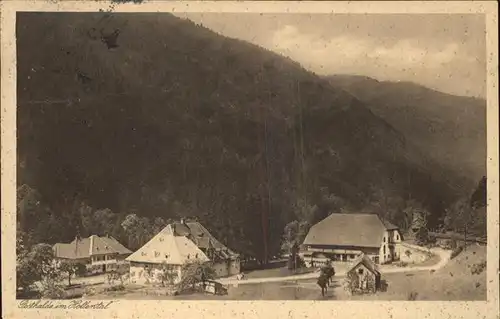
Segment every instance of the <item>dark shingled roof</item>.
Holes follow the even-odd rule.
[[[88,258],[92,255],[109,254],[128,254],[132,253],[129,249],[125,247],[112,237],[101,237],[94,235],[87,238],[78,239],[76,238],[70,243],[58,243],[53,246],[55,257],[69,259],[79,259]]]
[[[234,257],[236,257],[239,255],[228,248],[214,237],[201,223],[194,221],[188,221],[184,223],[180,222],[175,222],[170,224],[175,236],[185,236],[195,243],[198,248],[206,250],[207,249],[213,249],[215,254],[219,257],[223,259]]]
[[[387,222],[382,221],[377,214],[368,214],[332,214],[318,223],[312,226],[304,241],[304,245],[333,245],[344,246],[367,247],[380,247],[385,231],[397,229],[397,227]]]
[[[362,264],[373,273],[377,275],[381,275],[377,268],[376,264],[367,256],[364,254],[362,254],[356,258],[352,263],[348,269],[347,272],[349,272],[356,268],[359,264]]]

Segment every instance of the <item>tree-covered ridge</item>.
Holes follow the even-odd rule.
[[[444,216],[444,211],[455,195],[449,186],[427,170],[416,149],[408,145],[400,133],[369,111],[365,104],[287,59],[248,43],[222,37],[202,27],[167,14],[155,15],[60,13],[22,13],[17,21],[18,61],[18,181],[20,189],[32,189],[28,192],[19,192],[19,203],[25,208],[17,210],[22,229],[36,237],[36,242],[71,241],[78,232],[82,235],[110,233],[134,250],[169,219],[184,217],[196,218],[224,244],[238,252],[264,260],[280,251],[284,226],[291,221],[312,223],[340,209],[351,211],[377,210],[396,225],[406,223],[404,210],[410,205],[421,206],[432,213],[431,224],[437,224]],[[109,39],[114,33],[115,44],[110,46]]]
[[[486,174],[486,147],[487,143],[486,122],[486,100],[477,98],[456,96],[437,91],[409,82],[402,81],[398,82],[380,81],[367,77],[348,75],[333,75],[325,78],[336,88],[343,88],[364,102],[377,115],[392,125],[406,137],[408,142],[414,143],[424,152],[425,156],[434,160],[438,165],[433,172],[437,173],[442,172],[443,177],[459,187],[462,192],[468,193],[480,177]]]

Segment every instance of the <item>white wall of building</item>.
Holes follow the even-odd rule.
[[[161,264],[157,264],[131,263],[130,266],[130,282],[138,284],[161,283],[160,274],[162,274]],[[176,284],[180,282],[181,278],[181,266],[177,265],[172,265],[172,272],[176,275],[173,280],[173,283]]]
[[[224,261],[217,263],[216,262],[213,266],[216,273],[216,277],[218,278],[220,277],[224,277],[236,275],[240,273],[240,264],[239,260],[232,260],[229,262]]]
[[[396,247],[401,241],[401,233],[397,230],[388,230],[390,231],[385,231],[380,248],[379,255],[380,262],[381,264],[390,262],[400,260],[401,256],[400,255],[400,250]],[[392,251],[391,249],[392,246]]]

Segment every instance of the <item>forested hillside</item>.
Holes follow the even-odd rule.
[[[470,191],[481,177],[486,175],[486,101],[478,98],[455,96],[432,90],[410,82],[394,82],[378,81],[367,77],[346,75],[335,75],[327,78],[335,88],[343,88],[365,102],[375,114],[388,122],[404,135],[406,139],[414,143],[433,160],[446,170],[449,177],[459,177],[458,183],[465,190]]]
[[[408,144],[402,134],[373,114],[365,104],[343,90],[308,72],[292,61],[248,43],[220,36],[203,27],[167,14],[128,14],[22,13],[17,18],[18,90],[18,230],[30,233],[32,241],[52,243],[71,240],[76,234],[111,233],[134,250],[172,218],[186,216],[198,219],[223,242],[236,251],[264,260],[279,250],[285,225],[294,220],[316,222],[330,212],[368,210],[377,211],[396,224],[405,225],[405,209],[418,206],[431,212],[434,225],[443,217],[444,211],[457,196],[452,186],[433,171],[431,163],[421,157],[421,151]]]

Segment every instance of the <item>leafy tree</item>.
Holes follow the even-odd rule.
[[[195,261],[182,265],[181,274],[181,280],[178,284],[181,290],[185,290],[190,288],[194,289],[196,284],[201,282],[204,286],[206,280],[214,279],[216,277],[216,273],[211,263]]]
[[[413,199],[412,199],[405,202],[405,207],[402,212],[402,217],[400,222],[398,223],[400,227],[405,230],[412,230],[412,228],[418,229],[419,227],[426,226],[426,219],[424,219],[428,214],[427,212],[421,203]]]
[[[424,245],[428,243],[429,241],[429,236],[427,228],[424,226],[425,227],[421,227],[417,228],[416,234],[415,238],[418,245]]]
[[[366,209],[379,214],[383,218],[390,221],[399,221],[403,220],[404,210],[405,206],[405,202],[401,196],[394,191],[377,186],[372,184],[370,187],[370,193],[368,197],[368,204]]]
[[[127,235],[128,239],[129,247],[134,248],[138,248],[140,247],[139,240],[141,230],[140,229],[140,218],[135,214],[128,214],[122,222],[121,225]]]
[[[284,251],[291,252],[291,250],[295,245],[298,250],[298,246],[302,244],[305,239],[310,228],[310,223],[307,221],[300,221],[295,220],[288,223],[285,227],[283,237],[282,250]]]
[[[33,225],[31,223],[36,221],[35,217],[40,216],[43,210],[41,203],[41,197],[39,193],[28,185],[24,184],[18,188],[16,193],[17,197],[17,213],[19,224],[22,230],[32,230]]]
[[[298,253],[298,248],[292,248],[291,254],[289,256],[287,262],[287,267],[289,270],[296,271],[301,268],[305,267],[305,263]]]
[[[51,246],[46,244],[36,244],[29,250],[22,251],[22,248],[18,249],[22,252],[17,257],[17,267],[16,271],[17,281],[17,288],[21,288],[23,292],[27,292],[33,289],[36,282],[40,283],[43,296],[44,295],[53,296],[54,294],[58,296],[60,289],[61,272],[53,261],[53,251]]]
[[[454,231],[463,233],[464,238],[465,242],[473,222],[472,213],[472,208],[470,207],[470,203],[468,199],[462,198],[452,205],[452,207],[447,210],[444,222],[446,228],[454,230]],[[466,241],[465,244],[466,247]]]
[[[483,176],[481,180],[480,180],[476,189],[471,196],[470,202],[470,206],[474,208],[478,208],[485,207],[487,203],[487,180],[485,176]]]
[[[95,234],[101,235],[107,235],[112,234],[115,223],[117,219],[117,215],[110,210],[106,208],[107,209],[102,209],[96,210],[93,214],[93,218],[95,230]]]
[[[59,271],[63,274],[67,276],[68,282],[68,286],[71,286],[71,278],[75,276],[83,276],[85,275],[87,270],[85,265],[80,263],[74,263],[66,261],[60,261],[58,267]]]
[[[68,281],[68,286],[71,286],[71,278],[76,272],[75,265],[69,262],[61,262],[59,266],[59,270],[63,273],[66,274]]]
[[[88,236],[96,234],[96,227],[94,217],[94,212],[93,208],[86,203],[82,201],[76,200],[73,206],[75,211],[77,215],[81,221],[82,229],[80,230],[84,233],[79,234],[83,236]]]
[[[162,218],[160,217],[156,217],[153,222],[153,229],[152,231],[154,235],[158,234],[161,230],[167,226],[167,222]]]
[[[307,221],[314,224],[318,218],[317,217],[318,206],[313,204],[309,202],[305,199],[304,198],[301,198],[297,199],[292,208],[295,216],[296,216],[298,220],[303,221]]]
[[[16,281],[17,289],[22,291],[27,292],[31,291],[35,282],[41,279],[41,276],[37,270],[35,261],[33,260],[33,256],[29,255],[29,249],[24,245],[22,237],[18,236],[16,243]]]
[[[161,282],[163,286],[170,285],[168,284],[173,284],[178,275],[176,271],[172,269],[172,266],[167,264],[164,262],[161,267],[161,271],[158,274],[158,278]]]
[[[348,293],[352,295],[356,293],[359,287],[359,279],[357,275],[356,275],[352,272],[348,272],[345,277],[344,280],[344,288]]]
[[[453,204],[446,212],[444,223],[446,228],[464,234],[464,240],[466,240],[468,235],[485,236],[486,234],[486,211],[484,207],[475,208],[470,206],[470,199],[463,197]]]
[[[414,232],[418,232],[419,229],[428,227],[427,226],[427,212],[420,209],[412,211],[412,217],[411,228]]]
[[[124,265],[119,265],[117,269],[114,269],[107,274],[108,284],[113,285],[115,281],[115,280],[119,280],[122,286],[129,273],[130,268]],[[151,269],[146,270],[148,271],[148,272],[150,276]]]

